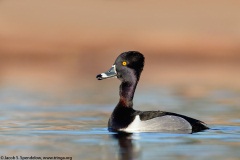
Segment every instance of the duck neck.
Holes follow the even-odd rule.
[[[132,108],[133,104],[133,99],[135,91],[138,81],[130,82],[126,81],[128,82],[122,82],[120,86],[120,99],[118,105],[119,106]]]

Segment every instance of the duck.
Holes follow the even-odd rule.
[[[183,115],[171,112],[161,111],[141,111],[133,109],[133,102],[134,94],[142,72],[144,67],[145,58],[143,54],[137,51],[128,51],[120,54],[115,61],[111,68],[106,72],[97,75],[96,78],[100,80],[111,78],[118,78],[121,82],[119,89],[119,101],[112,113],[109,119],[108,124],[108,130],[111,132],[123,132],[127,133],[144,132],[165,132],[190,133],[199,132],[204,130],[209,129],[205,124],[205,123],[199,120]]]

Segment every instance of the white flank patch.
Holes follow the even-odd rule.
[[[176,131],[179,133],[180,133],[179,131],[183,131],[187,133],[191,133],[192,127],[189,122],[182,118],[181,117],[168,115],[160,117],[157,117],[149,120],[143,121],[140,120],[140,116],[138,114],[133,121],[127,128],[121,129],[121,131],[130,132],[152,132],[171,131]]]

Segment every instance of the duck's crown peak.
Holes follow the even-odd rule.
[[[116,63],[120,62],[122,63],[126,61],[127,66],[131,68],[137,69],[140,73],[143,70],[145,59],[144,55],[138,51],[126,51],[128,52],[124,52],[119,55],[116,60]]]

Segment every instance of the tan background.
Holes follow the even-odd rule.
[[[193,1],[185,0],[181,1],[175,0],[166,1],[158,0],[132,0],[128,1],[112,0],[86,1],[73,0],[69,1],[55,0],[48,1],[36,0],[0,0],[0,85],[7,85],[49,91],[66,91],[77,87],[95,90],[97,86],[112,83],[119,83],[114,81],[98,82],[95,78],[96,74],[107,70],[122,51],[137,50],[145,54],[146,64],[141,81],[143,86],[151,84],[172,86],[177,85],[192,86],[198,90],[203,86],[229,87],[235,89],[240,89],[239,63],[240,59],[240,0],[213,0]]]

